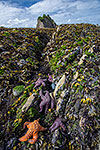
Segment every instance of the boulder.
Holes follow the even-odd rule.
[[[13,95],[15,96],[19,96],[24,90],[24,85],[20,85],[13,88]]]

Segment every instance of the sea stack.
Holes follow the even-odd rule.
[[[56,28],[57,25],[56,24],[52,18],[48,15],[45,15],[44,13],[43,17],[39,16],[37,20],[37,26],[35,27],[40,28]]]

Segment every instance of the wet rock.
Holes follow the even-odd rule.
[[[11,137],[10,141],[7,142],[7,148],[10,149],[8,148],[13,147],[14,141],[16,141],[16,137],[12,138]]]
[[[81,65],[84,61],[87,55],[85,53],[81,58],[79,62],[78,61],[78,65]]]
[[[60,130],[56,129],[53,134],[52,139],[52,144],[54,145],[56,142],[59,136],[59,131]]]
[[[4,150],[4,148],[2,147],[0,147],[0,150]]]
[[[26,64],[26,61],[23,59],[21,59],[18,63],[19,66],[21,67]]]
[[[63,60],[69,62],[73,60],[74,60],[75,57],[79,54],[80,50],[79,46],[78,48],[77,46],[75,50],[74,48],[74,51],[71,52],[67,55],[63,57]]]
[[[99,140],[100,142],[100,131],[98,132],[99,136]],[[100,150],[100,144],[98,141],[98,146]]]
[[[94,45],[87,51],[93,53],[94,51],[94,49],[95,45]]]
[[[3,57],[10,54],[10,52],[9,51],[5,51],[1,53],[1,57]]]
[[[62,87],[65,82],[66,78],[65,74],[64,74],[56,85],[55,89],[53,93],[54,97],[55,97],[58,90]]]
[[[96,115],[96,108],[95,110],[94,106],[90,106],[89,109],[88,115],[91,116],[91,117]]]
[[[78,71],[77,71],[74,76],[74,80],[76,80],[77,79],[79,74]]]
[[[30,95],[26,102],[23,106],[22,108],[22,112],[26,112],[28,110],[35,98],[35,97],[32,93],[31,97]],[[35,93],[35,95],[36,95],[36,94]]]
[[[78,113],[80,105],[80,100],[77,100],[74,107],[75,107],[75,112]]]
[[[62,91],[61,96],[60,94],[58,101],[57,99],[56,111],[56,115],[60,114],[61,115],[62,114],[63,115],[66,104],[67,101],[69,97],[69,96],[68,92],[69,94],[68,90],[64,89],[66,90]]]

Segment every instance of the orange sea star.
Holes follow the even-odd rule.
[[[27,139],[30,144],[34,144],[37,141],[37,138],[38,138],[38,133],[39,131],[45,131],[47,129],[45,128],[39,124],[39,121],[40,119],[35,120],[34,122],[26,122],[24,123],[24,129],[26,125],[28,129],[28,131],[26,133],[23,137],[19,138],[20,141],[24,142],[24,141],[27,141]],[[33,135],[33,138],[32,139],[29,139]],[[29,140],[28,139],[29,139]]]

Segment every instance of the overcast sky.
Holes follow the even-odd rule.
[[[36,24],[38,16],[40,16],[44,14],[49,14],[55,21],[58,25],[61,24],[80,23],[86,23],[99,24],[100,26],[100,0],[0,0],[0,26],[11,27],[36,27]]]

